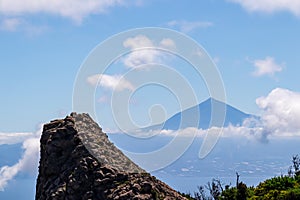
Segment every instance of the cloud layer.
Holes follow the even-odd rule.
[[[32,133],[0,133],[0,145],[7,144],[14,144],[21,143],[25,140],[34,136],[34,134]]]
[[[23,172],[33,175],[37,173],[39,157],[40,147],[40,137],[42,130],[42,126],[40,126],[40,129],[36,132],[35,133],[17,134],[13,133],[9,134],[0,134],[4,137],[1,138],[1,144],[11,144],[23,142],[22,148],[24,149],[24,152],[21,159],[15,164],[12,166],[4,166],[0,167],[0,191],[3,191],[7,185],[9,181],[15,177],[18,173]]]
[[[228,1],[240,4],[242,7],[251,12],[256,11],[260,12],[271,13],[281,11],[286,11],[290,12],[295,15],[299,17],[300,17],[300,1],[296,0],[228,0]]]

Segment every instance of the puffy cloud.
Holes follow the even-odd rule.
[[[147,37],[143,35],[138,35],[135,37],[128,38],[123,42],[123,46],[127,48],[134,49],[148,47],[154,47],[154,45],[152,41]]]
[[[261,97],[256,100],[256,102],[260,109],[262,109],[262,115],[261,117],[262,123],[265,129],[269,130],[272,134],[280,136],[280,135],[285,136],[300,136],[300,93],[295,92],[285,89],[277,88],[272,91],[265,97]]]
[[[119,75],[114,75],[100,74],[96,74],[91,76],[90,75],[87,79],[87,81],[90,85],[97,86],[101,86],[101,87],[113,90],[120,91],[128,89],[129,90],[134,90],[134,86],[127,80],[121,76]]]
[[[279,11],[287,11],[292,13],[297,16],[300,16],[300,1],[296,0],[228,0],[228,1],[240,4],[242,7],[251,12],[255,11],[262,12],[271,13]]]
[[[141,65],[155,63],[155,62],[159,62],[161,53],[157,50],[154,49],[154,45],[152,41],[147,37],[142,35],[138,35],[138,36],[131,38],[126,39],[123,43],[124,48],[128,48],[132,51],[123,61],[125,65],[126,66],[130,68],[134,68],[137,67]]]
[[[142,49],[140,50],[134,51],[129,54],[123,61],[125,66],[129,68],[135,68],[139,67],[139,69],[145,68],[147,64],[161,63],[162,62],[161,58],[161,54],[158,50],[148,49]]]
[[[272,57],[266,57],[265,59],[259,60],[254,60],[254,64],[255,70],[253,73],[254,76],[260,76],[267,75],[272,76],[277,72],[281,72],[283,68],[283,64],[278,64],[276,63],[274,58]]]
[[[65,1],[57,0],[50,1],[42,0],[1,0],[1,7],[0,14],[8,16],[19,16],[27,14],[45,13],[53,15],[57,15],[69,18],[79,23],[81,22],[83,18],[91,14],[106,13],[108,8],[116,6],[120,6],[126,4],[125,0],[63,0]]]
[[[165,39],[161,40],[160,45],[162,47],[164,47],[168,49],[176,49],[176,45],[174,41],[169,38],[163,38]]]
[[[198,28],[205,28],[213,26],[213,24],[212,22],[200,21],[193,21],[193,22],[181,20],[177,21],[178,20],[174,20],[169,22],[166,24],[170,27],[174,27],[177,28],[182,32],[187,33],[192,31]]]
[[[153,41],[147,37],[143,35],[136,35],[138,36],[127,38],[123,43],[124,48],[129,48],[131,52],[123,60],[123,62],[125,66],[130,68],[134,68],[138,67],[141,68],[141,65],[157,63],[161,63],[163,61],[164,55],[164,54],[160,49],[168,50],[172,50],[176,49],[176,45],[174,41],[173,40],[169,38],[165,38],[163,39],[157,44]]]
[[[35,133],[31,133],[31,137],[26,139],[23,142],[22,148],[24,149],[24,152],[21,159],[14,165],[12,166],[4,166],[0,168],[0,191],[3,191],[6,186],[10,180],[14,178],[18,173],[23,172],[31,174],[37,174],[39,156],[40,148],[40,135],[42,131],[41,126],[40,129]],[[15,134],[14,139],[18,141],[22,139],[25,139],[21,136],[18,140],[16,135]],[[11,144],[10,140],[5,140],[8,142],[5,144]],[[8,135],[13,135],[11,134],[5,134]]]

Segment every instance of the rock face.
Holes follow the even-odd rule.
[[[97,124],[86,114],[79,114],[73,113],[64,119],[51,121],[50,123],[44,125],[43,133],[41,139],[41,155],[36,190],[36,200],[105,200],[120,199],[118,200],[159,199],[186,199],[179,194],[164,183],[147,173],[131,161],[118,149],[108,140],[107,136]]]

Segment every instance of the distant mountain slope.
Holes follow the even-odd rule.
[[[226,113],[224,121],[224,127],[228,126],[229,124],[236,125],[241,125],[246,118],[252,117],[252,115],[243,112],[223,102],[210,98],[205,101],[195,106],[185,110],[177,113],[168,119],[165,123],[145,128],[144,130],[154,130],[159,127],[163,127],[163,129],[176,130],[185,128],[190,127],[195,127],[195,124],[198,124],[197,128],[206,129],[210,127],[211,116],[212,110],[212,106],[214,106],[221,109],[224,108],[226,109]],[[182,116],[189,118],[180,125]],[[197,115],[201,116],[197,121]],[[199,121],[199,123],[196,122]]]
[[[138,131],[144,134],[151,130],[159,130],[163,129],[174,130],[178,130],[179,128],[183,129],[189,127],[196,127],[193,125],[197,124],[195,121],[196,118],[194,116],[200,113],[200,120],[197,128],[205,129],[209,128],[210,124],[211,114],[212,105],[226,108],[226,114],[224,122],[224,128],[230,124],[235,125],[241,125],[246,118],[253,117],[257,117],[252,115],[247,114],[231,106],[219,101],[210,98],[200,104],[178,113],[169,118],[164,124],[160,124],[144,128]],[[129,135],[121,133],[117,134],[113,134],[109,134],[109,138],[117,144],[119,148],[129,151],[134,152],[144,153],[153,151],[162,148],[172,140],[172,137],[160,137],[164,135],[157,134],[147,138],[132,137]],[[184,113],[183,115],[189,119],[185,123],[180,126],[180,124],[182,113]],[[196,150],[199,151],[199,149]]]

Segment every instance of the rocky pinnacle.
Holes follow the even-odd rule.
[[[167,185],[143,170],[123,154],[114,144],[110,142],[107,136],[88,114],[79,114],[73,113],[64,119],[56,120],[44,125],[43,132],[40,140],[41,150],[40,154],[39,173],[36,188],[36,200],[111,200],[115,199],[124,200],[139,200],[154,199],[177,200],[186,199]]]

